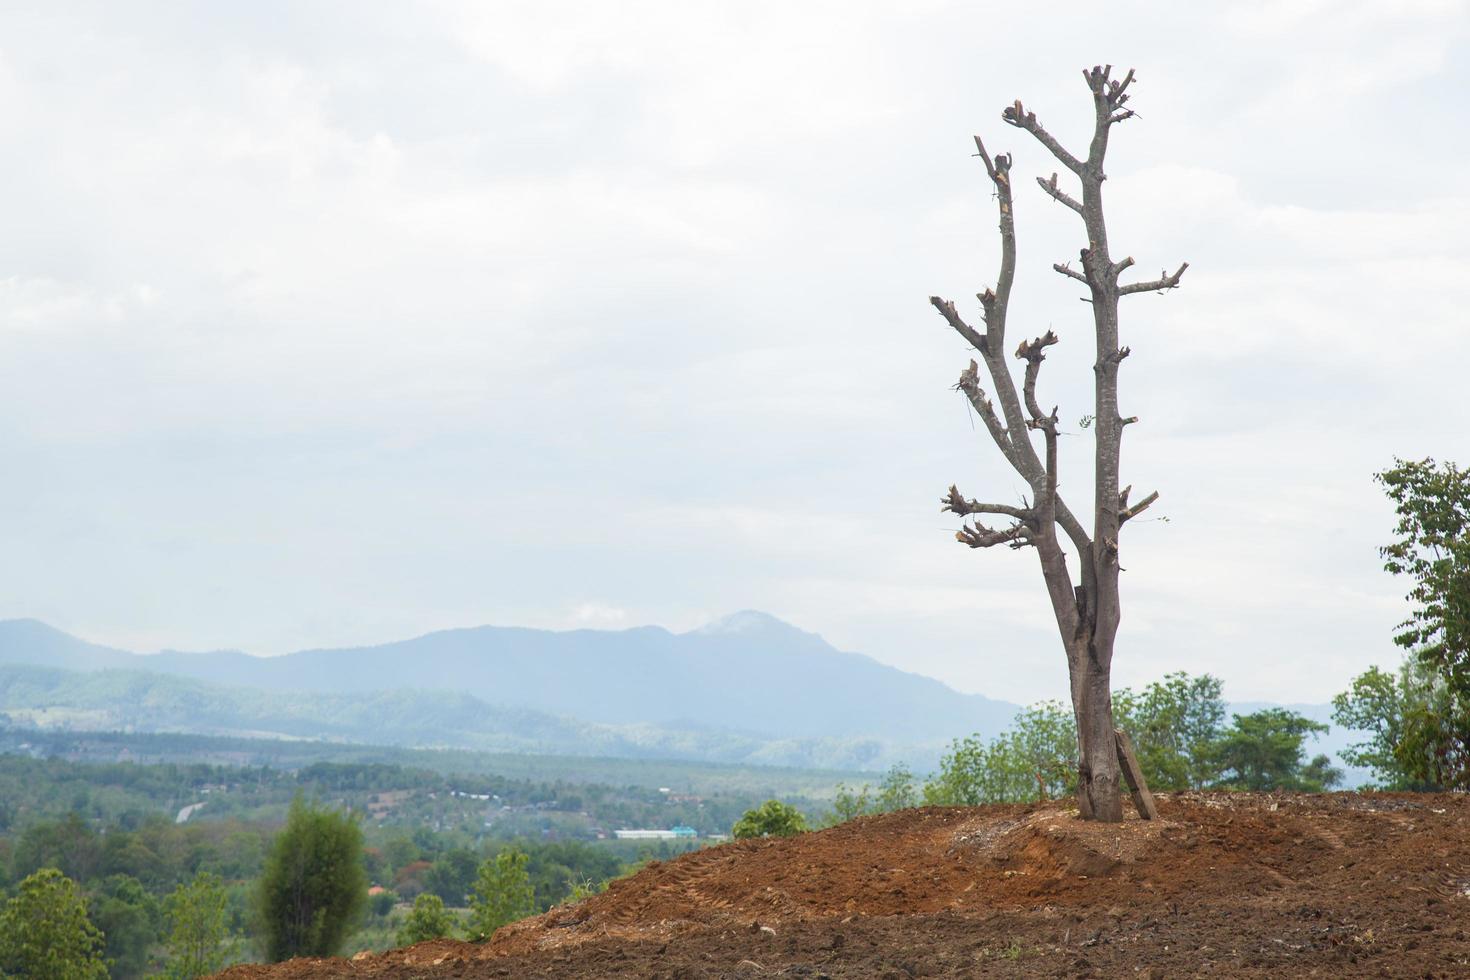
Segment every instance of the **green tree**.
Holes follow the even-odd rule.
[[[755,809],[748,810],[732,827],[732,836],[738,839],[758,838],[771,836],[784,837],[804,832],[807,828],[805,816],[794,807],[771,798]]]
[[[435,860],[425,875],[426,889],[439,897],[446,903],[453,905],[461,905],[475,882],[480,861],[475,851],[463,848],[454,848],[443,853]]]
[[[1072,713],[1057,701],[1039,703],[1018,713],[1010,729],[985,744],[977,735],[954,741],[948,753],[941,758],[940,768],[923,787],[923,801],[929,805],[974,805],[1055,798],[1075,792],[1077,765],[1077,738]]]
[[[395,935],[395,943],[400,946],[406,946],[427,940],[450,936],[456,925],[456,917],[446,908],[442,899],[436,894],[425,892],[416,897],[411,910]]]
[[[170,931],[165,943],[168,958],[164,976],[170,980],[190,980],[219,971],[223,966],[231,950],[227,921],[228,897],[222,881],[218,876],[207,872],[197,874],[189,884],[177,886],[166,902],[166,914]]]
[[[1282,708],[1272,708],[1245,715],[1235,715],[1233,724],[1224,734],[1220,743],[1220,763],[1226,775],[1220,785],[1230,788],[1258,791],[1269,791],[1278,789],[1318,792],[1341,781],[1341,772],[1331,768],[1326,755],[1316,757],[1309,764],[1303,761],[1305,739],[1329,730],[1327,726]]]
[[[16,895],[8,901],[0,917],[0,972],[33,980],[106,980],[108,974],[103,958],[104,936],[88,919],[86,902],[74,882],[55,868],[44,868],[30,875],[21,882]]]
[[[138,879],[128,875],[113,874],[96,884],[90,902],[90,918],[105,936],[104,957],[109,966],[112,980],[127,980],[144,976],[148,972],[150,951],[158,938],[159,905]]]
[[[507,848],[481,864],[470,900],[470,909],[467,934],[470,939],[478,941],[487,939],[500,927],[535,913],[534,891],[527,868],[529,856],[518,848]]]
[[[1380,549],[1386,570],[1396,575],[1408,575],[1414,583],[1407,597],[1417,606],[1402,626],[1394,641],[1446,677],[1458,692],[1470,691],[1470,472],[1448,462],[1439,467],[1434,460],[1408,461],[1395,458],[1395,466],[1374,476],[1396,505],[1398,539]]]
[[[292,802],[285,828],[276,836],[256,893],[267,956],[273,962],[301,955],[330,956],[337,952],[366,904],[367,879],[363,864],[361,828],[350,815],[307,805],[299,795]]]
[[[873,786],[865,784],[855,790],[844,783],[838,783],[833,802],[833,810],[824,821],[829,825],[839,824],[859,816],[891,812],[915,806],[919,804],[919,794],[912,771],[905,765],[901,763],[892,765],[874,792]]]
[[[1370,738],[1343,751],[1342,756],[1349,764],[1370,767],[1383,788],[1401,790],[1470,789],[1470,697],[1456,690],[1450,681],[1422,659],[1407,657],[1396,676],[1375,667],[1354,679],[1350,688],[1333,699],[1333,719],[1342,726],[1368,732]]]
[[[1355,678],[1349,690],[1334,698],[1334,718],[1338,723],[1370,732],[1369,740],[1353,747],[1347,761],[1369,765],[1387,787],[1411,789],[1470,789],[1470,472],[1449,463],[1439,466],[1431,459],[1413,461],[1395,460],[1396,466],[1374,476],[1397,506],[1396,541],[1380,549],[1388,572],[1409,576],[1414,584],[1407,596],[1416,606],[1393,639],[1409,652],[1397,677],[1375,668]]]
[[[1208,674],[1195,677],[1178,671],[1152,683],[1136,694],[1127,688],[1114,693],[1114,712],[1118,725],[1132,736],[1145,779],[1151,788],[1159,790],[1206,788],[1220,779],[1219,748],[1226,713],[1221,680]]]

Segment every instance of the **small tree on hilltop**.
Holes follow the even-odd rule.
[[[1120,453],[1124,428],[1138,419],[1119,414],[1118,368],[1130,349],[1120,343],[1119,302],[1123,296],[1177,287],[1188,264],[1155,280],[1123,284],[1119,279],[1134,263],[1133,257],[1112,260],[1103,210],[1104,160],[1112,128],[1135,115],[1126,105],[1134,72],[1114,81],[1109,66],[1083,71],[1094,104],[1094,128],[1085,157],[1067,151],[1018,100],[1002,112],[1003,121],[1034,136],[1081,185],[1080,200],[1063,188],[1056,174],[1036,180],[1046,194],[1078,215],[1087,234],[1078,269],[1067,263],[1053,265],[1056,272],[1085,286],[1093,317],[1096,347],[1094,404],[1091,423],[1095,437],[1093,523],[1090,532],[1058,493],[1058,409],[1043,413],[1035,388],[1046,348],[1059,342],[1053,331],[1019,344],[1014,355],[1026,364],[1020,392],[1005,359],[1007,316],[1016,263],[1016,245],[1009,155],[990,156],[978,135],[974,140],[998,199],[1001,261],[995,287],[981,293],[983,331],[965,322],[952,302],[936,296],[930,300],[954,330],[978,352],[999,405],[986,394],[974,359],[957,383],[1008,463],[1029,484],[1031,500],[1020,504],[987,503],[963,497],[953,485],[942,501],[943,509],[961,516],[994,515],[1011,519],[1010,527],[995,530],[976,521],[957,532],[958,541],[974,549],[1002,545],[1035,548],[1066,655],[1079,745],[1077,799],[1083,817],[1111,822],[1123,819],[1111,700],[1111,665],[1121,614],[1119,591],[1120,527],[1155,501],[1157,492],[1130,504],[1130,487],[1120,488]],[[1076,557],[1077,575],[1067,566],[1068,555],[1057,532],[1059,524]],[[1040,431],[1044,450],[1039,455],[1030,434]]]
[[[210,873],[200,873],[187,885],[180,884],[167,900],[167,914],[170,930],[166,943],[168,959],[164,976],[169,980],[190,980],[217,972],[222,968],[230,950],[227,920],[227,895],[220,877]]]
[[[55,868],[45,868],[25,878],[0,913],[0,975],[22,977],[32,980],[106,980],[108,973],[102,957],[104,935],[88,920],[86,903],[75,883]]]
[[[258,899],[267,957],[274,962],[301,955],[328,956],[336,954],[366,904],[367,878],[363,865],[361,829],[351,815],[309,806],[299,796],[292,802],[285,828],[277,835],[258,886]]]
[[[732,836],[737,839],[743,839],[773,836],[784,837],[804,832],[807,828],[805,816],[795,808],[772,798],[753,810],[748,811],[732,826]]]
[[[457,923],[456,916],[446,908],[443,900],[437,894],[425,892],[416,897],[411,910],[395,935],[395,943],[400,946],[407,946],[420,942],[452,935]]]
[[[517,848],[507,848],[481,864],[470,900],[470,912],[467,930],[468,938],[475,941],[487,940],[499,927],[532,915],[535,911],[534,891],[528,871],[529,855]]]

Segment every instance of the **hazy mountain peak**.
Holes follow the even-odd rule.
[[[747,634],[775,631],[799,633],[803,631],[776,617],[758,610],[742,610],[717,619],[693,631],[698,634],[707,635],[724,635]]]

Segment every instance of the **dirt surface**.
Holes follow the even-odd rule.
[[[1311,976],[1470,977],[1470,798],[1459,795],[1350,794],[1283,796],[1190,793],[1159,796],[1162,820],[1108,825],[1083,823],[1065,804],[918,809],[860,820],[796,838],[729,843],[648,867],[598,896],[504,928],[484,946],[441,940],[376,955],[232,968],[221,975],[232,980],[290,980],[307,977],[438,980],[487,977],[818,978],[1022,976],[1082,977]]]

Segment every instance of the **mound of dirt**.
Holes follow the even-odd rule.
[[[735,842],[655,864],[590,899],[508,926],[480,946],[443,939],[377,955],[232,968],[221,975],[232,980],[293,980],[300,977],[425,978],[514,977],[887,977],[1004,975],[1025,976],[1470,976],[1470,801],[1462,796],[1355,794],[1284,796],[1191,793],[1159,796],[1162,820],[1106,825],[1083,822],[1065,804],[917,809],[865,819],[794,838]]]

